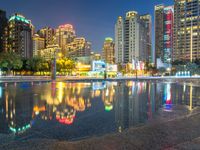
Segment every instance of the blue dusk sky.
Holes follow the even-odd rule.
[[[114,26],[118,16],[123,16],[124,18],[126,12],[132,10],[136,11],[140,14],[144,14],[149,13],[152,15],[152,21],[154,20],[153,16],[154,12],[154,6],[158,4],[173,5],[173,0],[0,0],[0,9],[7,11],[7,17],[16,12],[23,14],[26,18],[32,20],[33,25],[38,29],[45,26],[49,26],[55,28],[59,25],[68,23],[73,25],[76,31],[76,35],[86,37],[88,41],[92,42],[92,49],[96,52],[101,52],[102,47],[105,37],[110,37],[114,38]],[[153,24],[152,28],[155,26]]]

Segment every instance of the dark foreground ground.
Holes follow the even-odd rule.
[[[106,135],[101,137],[95,137],[79,141],[71,142],[43,139],[37,139],[25,141],[6,143],[8,144],[1,144],[0,149],[1,150],[60,150],[103,150],[132,150],[136,149],[140,150],[145,149],[149,150],[150,149],[155,150],[159,149],[164,150],[174,150],[178,149],[182,150],[186,149],[193,150],[195,149],[200,150],[200,113],[197,114],[189,115],[181,118],[172,120],[167,122],[154,123],[139,127],[130,129],[122,133],[118,133]]]

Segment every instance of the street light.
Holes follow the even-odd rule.
[[[137,57],[134,61],[135,69],[136,79],[136,81],[138,77],[137,72]]]
[[[54,57],[52,61],[52,68],[51,66],[52,72],[52,80],[56,80],[56,60],[57,56],[56,58],[57,50],[55,50],[54,53],[53,57]]]

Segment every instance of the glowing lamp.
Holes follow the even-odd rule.
[[[105,106],[105,110],[108,112],[112,110],[113,108],[113,106],[111,105],[107,106]]]

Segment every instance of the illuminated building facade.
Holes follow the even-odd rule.
[[[72,58],[79,57],[90,56],[91,52],[91,43],[87,41],[86,40],[86,39],[82,37],[78,37],[76,38],[71,42],[68,44],[66,44],[65,49],[65,53],[64,51],[65,56]]]
[[[115,25],[115,55],[116,63],[120,64],[123,63],[124,55],[123,56],[124,52],[123,53],[124,49],[124,22],[122,17],[120,17],[122,16],[118,17],[117,23]]]
[[[172,62],[173,45],[173,32],[174,16],[174,10],[173,6],[167,6],[169,7],[165,7],[164,10],[163,16],[164,22],[164,26],[163,33],[164,31],[163,47],[163,62],[169,64],[173,63]]]
[[[146,15],[141,15],[140,18],[144,23],[144,25],[146,29],[146,34],[145,32],[146,36],[146,40],[145,38],[146,46],[145,44],[146,48],[146,52],[144,52],[145,56],[144,56],[148,62],[153,62],[152,46],[152,19],[150,14],[144,14]]]
[[[38,56],[42,57],[47,60],[50,60],[54,58],[55,56],[55,52],[58,56],[61,52],[61,48],[57,45],[49,45],[51,46],[47,46],[47,48],[38,50],[38,52],[37,50]]]
[[[102,57],[101,54],[97,53],[91,52],[91,58],[92,62],[94,60],[101,60]]]
[[[134,11],[131,11],[126,13],[126,18],[124,24],[124,63],[128,63],[133,61],[132,60],[137,58],[138,60],[139,54],[139,26],[138,17],[138,13]]]
[[[200,20],[199,16],[200,12],[200,1],[198,0],[175,0],[174,3],[174,42],[173,46],[174,48],[173,57],[173,61],[177,60],[188,61],[192,61],[200,58]]]
[[[8,41],[9,45],[9,50],[10,50],[17,53],[18,54],[22,57],[25,58],[30,58],[33,56],[32,45],[32,34],[31,21],[26,19],[25,17],[17,13],[10,17],[8,24],[9,30],[9,37]]]
[[[115,53],[114,55],[115,49],[114,50],[115,43],[114,45],[113,39],[108,37],[108,38],[105,39],[103,47],[103,59],[106,63],[113,64],[115,63]]]
[[[156,59],[160,58],[163,63],[170,64],[172,63],[173,43],[173,33],[174,15],[174,7],[172,6],[165,6],[161,4],[162,5],[159,5],[155,6],[155,53]]]
[[[38,36],[40,35],[36,34],[33,36],[33,56],[37,56],[38,54],[38,50],[44,49],[45,47],[45,39]]]
[[[155,30],[154,28],[155,32],[155,55],[154,53],[155,57],[154,55],[155,59],[154,61],[156,64],[156,59],[159,58],[163,58],[163,43],[164,31],[163,33],[164,29],[163,31],[164,24],[163,20],[165,19],[163,19],[164,15],[163,16],[164,11],[163,13],[164,5],[162,4],[158,5],[156,5],[154,9],[154,14],[155,20],[154,18]]]
[[[55,35],[54,37],[55,33],[55,30],[53,28],[47,27],[45,27],[41,29],[38,31],[38,34],[40,37],[45,39],[45,48],[47,48],[47,46],[55,44]]]
[[[75,31],[72,25],[68,24],[64,24],[66,25],[60,25],[56,30],[56,35],[55,33],[56,39],[56,43],[61,47],[63,54],[64,54],[67,43],[68,44],[72,42],[73,42],[74,38],[76,37],[75,32]]]
[[[144,15],[140,16],[137,12],[133,11],[131,11],[126,13],[126,17],[123,24],[122,22],[123,22],[121,17],[119,17],[116,25],[115,28],[116,47],[115,50],[118,64],[122,60],[118,58],[121,58],[123,55],[123,63],[130,63],[134,60],[149,61],[149,53],[148,49],[149,47],[150,41],[148,38],[150,37],[151,31],[149,31],[150,27],[150,18],[152,18],[148,15]],[[123,49],[122,54],[121,56],[121,50]]]
[[[5,51],[6,51],[7,45],[7,39],[6,41],[7,35],[7,23],[6,12],[2,10],[0,10],[0,52]]]

